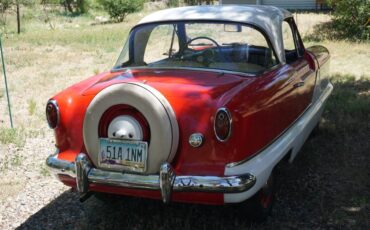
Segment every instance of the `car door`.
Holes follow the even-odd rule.
[[[301,39],[295,23],[293,18],[289,18],[284,21],[282,26],[283,36],[283,41],[286,58],[286,64],[292,71],[292,75],[290,83],[293,90],[294,100],[294,106],[299,114],[303,113],[310,105],[312,100],[313,91],[315,83],[316,78],[315,69],[311,68],[307,59],[305,55],[305,50]]]

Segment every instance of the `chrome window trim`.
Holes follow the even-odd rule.
[[[205,68],[185,67],[149,67],[141,66],[139,67],[126,67],[113,69],[112,68],[110,72],[113,73],[124,71],[137,70],[135,69],[142,70],[184,70],[201,71],[212,72],[217,73],[222,75],[225,74],[230,74],[239,75],[247,77],[257,77],[255,76],[262,74],[260,73],[255,73],[257,74],[250,73],[246,73],[242,72],[232,71],[220,69]]]
[[[223,143],[229,140],[230,137],[232,133],[232,118],[231,114],[227,108],[226,107],[222,107],[218,109],[215,114],[213,125],[215,135],[218,141],[222,142]],[[216,122],[217,114],[221,111],[225,112],[228,118],[230,123],[230,127],[229,132],[226,138],[224,139],[219,138],[216,131]]]

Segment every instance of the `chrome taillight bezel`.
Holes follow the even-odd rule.
[[[55,129],[59,124],[60,120],[60,112],[59,107],[56,100],[52,99],[48,101],[46,105],[45,111],[46,115],[46,117],[48,124],[51,129]],[[55,123],[56,124],[52,124],[52,122],[50,120],[48,112],[48,106],[51,105],[55,108],[57,115],[57,119]]]
[[[232,132],[232,118],[231,114],[227,108],[223,107],[222,107],[218,109],[215,114],[213,126],[214,126],[214,132],[216,137],[218,141],[223,142],[224,142],[228,141],[231,136]],[[223,139],[224,138],[219,137],[216,129],[216,124],[218,115],[221,111],[222,112],[226,115],[228,120],[229,120],[229,127],[227,136]]]

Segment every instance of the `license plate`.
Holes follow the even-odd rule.
[[[101,138],[100,143],[99,166],[103,168],[115,169],[125,171],[144,172],[146,171],[147,153],[148,146],[147,142],[139,141],[133,141],[117,140],[105,138]]]

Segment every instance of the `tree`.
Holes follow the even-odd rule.
[[[18,0],[15,2],[16,6],[16,10],[17,24],[17,33],[20,34],[20,4],[19,0]]]
[[[19,8],[20,1],[18,0],[0,0],[0,12],[2,15],[3,24],[5,25],[6,23],[6,12],[11,9],[12,9],[13,6],[15,6],[15,11],[17,15],[17,33],[20,34],[21,32],[21,27],[20,10],[20,6]]]
[[[82,14],[87,13],[89,8],[89,1],[87,0],[61,0],[60,2],[64,7],[66,12],[67,10],[69,13],[73,13]]]
[[[118,22],[122,22],[129,13],[132,13],[138,11],[142,9],[144,4],[144,0],[98,0],[98,3],[102,6],[105,11],[107,11],[111,18],[117,21]]]
[[[6,22],[6,12],[9,10],[13,10],[16,12],[17,24],[17,33],[19,34],[21,31],[21,26],[20,9],[20,5],[30,5],[34,3],[34,0],[0,0],[0,12],[2,15],[3,23],[5,26]]]
[[[370,18],[370,0],[328,0],[329,5],[334,8],[334,19],[333,24],[341,36],[349,38],[360,39],[369,39],[370,29],[367,23]]]
[[[166,0],[165,2],[168,8],[169,7],[178,7],[179,5],[179,0]]]
[[[13,2],[13,0],[0,0],[0,12],[3,13],[7,11],[5,10],[8,10],[11,6]]]
[[[1,21],[1,25],[5,27],[4,28],[5,30],[6,20],[6,14],[7,10],[11,7],[12,4],[12,0],[0,0],[0,7]]]
[[[184,0],[184,2],[188,5],[201,5],[205,3],[206,5],[210,5],[213,4],[214,0]]]

